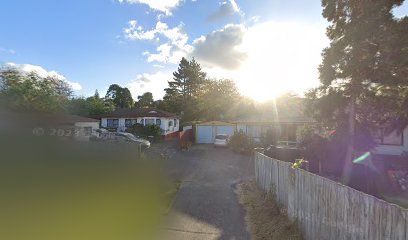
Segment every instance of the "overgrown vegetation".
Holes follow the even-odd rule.
[[[233,135],[229,138],[229,145],[234,152],[244,154],[251,154],[255,146],[255,144],[253,140],[244,133],[241,131],[235,131]]]
[[[128,127],[126,131],[135,135],[138,136],[147,138],[148,137],[154,137],[154,139],[159,139],[162,133],[162,130],[159,125],[153,125],[155,124],[149,125],[135,124],[129,127]]]

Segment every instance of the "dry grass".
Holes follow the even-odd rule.
[[[264,193],[260,190],[259,190],[254,181],[246,181],[237,185],[236,192],[239,198],[240,203],[243,205],[246,211],[246,215],[245,219],[247,223],[249,233],[251,234],[251,239],[258,240],[262,239],[265,240],[295,240],[302,239],[301,235],[296,226],[296,224],[290,222],[287,217],[279,208],[275,201],[270,197],[266,197]]]

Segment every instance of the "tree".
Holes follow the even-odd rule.
[[[93,96],[86,98],[74,98],[70,100],[70,106],[69,110],[71,113],[86,117],[97,118],[104,114],[114,111],[115,107],[112,101],[104,99],[105,98],[100,98],[99,95],[98,91],[96,89],[94,96]]]
[[[0,69],[0,96],[3,107],[4,107],[14,110],[49,112],[61,111],[66,108],[68,101],[72,94],[72,90],[68,83],[61,79],[53,77],[40,77],[37,73],[33,72],[27,74],[11,68]]]
[[[135,106],[143,108],[144,107],[150,107],[154,106],[154,102],[153,95],[151,92],[147,92],[140,96],[138,96],[138,100],[139,101],[135,102]]]
[[[403,77],[400,72],[395,70],[396,64],[392,56],[394,51],[400,47],[395,44],[396,38],[399,34],[397,30],[398,25],[391,12],[393,7],[402,4],[403,0],[372,0],[362,1],[340,0],[322,0],[323,16],[331,23],[327,30],[327,35],[331,41],[330,46],[322,51],[323,61],[319,68],[321,86],[308,94],[316,106],[323,106],[320,110],[321,117],[326,117],[328,121],[336,119],[336,115],[348,114],[348,145],[346,151],[344,174],[346,182],[351,166],[351,160],[354,152],[355,126],[358,105],[365,102],[365,97],[381,93],[379,87],[390,88]],[[333,98],[338,101],[326,101]]]
[[[173,81],[168,81],[169,87],[165,89],[166,93],[164,100],[169,108],[165,110],[175,110],[175,112],[179,114],[183,114],[183,120],[186,121],[194,120],[197,116],[197,111],[196,106],[198,102],[197,100],[201,87],[205,81],[206,77],[206,73],[201,70],[200,64],[196,62],[194,58],[190,61],[189,61],[183,57],[181,60],[177,71],[173,73]]]
[[[106,94],[105,98],[108,99],[112,101],[115,107],[122,108],[129,108],[133,106],[133,99],[130,92],[128,88],[124,87],[123,88],[117,84],[111,84]]]
[[[238,89],[235,84],[232,80],[223,79],[221,80],[207,80],[203,86],[202,94],[200,96],[200,104],[198,107],[202,116],[203,116],[205,120],[221,120],[232,119],[236,117],[236,113],[231,110],[232,105],[236,103],[240,97]]]

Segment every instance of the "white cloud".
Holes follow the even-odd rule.
[[[247,54],[247,58],[242,62],[240,68],[227,70],[229,69],[222,68],[222,64],[208,66],[204,68],[210,77],[225,78],[230,78],[235,80],[239,89],[243,94],[254,98],[258,100],[266,100],[277,96],[288,91],[292,91],[301,94],[308,89],[319,85],[318,74],[318,67],[321,62],[321,52],[323,48],[327,46],[329,42],[325,34],[325,25],[315,25],[297,22],[271,22],[258,23],[246,29],[241,45],[236,47]]]
[[[196,57],[199,61],[211,66],[218,66],[227,69],[235,69],[239,68],[242,62],[246,59],[247,55],[244,51],[239,50],[239,46],[242,44],[247,30],[243,25],[226,25],[224,28],[213,32],[205,36],[201,36],[201,37],[193,41],[193,45],[194,49],[190,55]]]
[[[243,15],[243,14],[235,0],[227,0],[229,1],[221,2],[219,7],[218,10],[210,15],[209,14],[208,20],[211,21],[218,21],[223,19],[228,18],[235,15],[236,14]]]
[[[76,91],[82,90],[82,86],[79,83],[75,82],[68,81],[64,76],[55,71],[49,71],[40,66],[36,65],[26,64],[6,63],[5,65],[7,68],[11,68],[19,71],[25,74],[29,73],[34,72],[39,75],[39,76],[44,78],[48,77],[52,77],[66,82],[70,85],[73,90]]]
[[[121,3],[127,2],[125,3],[136,4],[143,4],[148,5],[151,9],[165,13],[167,15],[171,15],[171,10],[178,6],[182,1],[183,0],[116,0]]]
[[[198,38],[189,45],[187,34],[177,30],[179,26],[171,31],[167,24],[160,22],[150,31],[154,31],[154,37],[150,37],[154,42],[159,36],[161,41],[153,53],[146,51],[144,55],[148,62],[158,62],[162,65],[168,63],[178,63],[182,57],[195,57],[210,77],[223,78],[229,78],[235,80],[242,93],[260,100],[266,100],[288,91],[293,91],[300,94],[306,90],[319,84],[318,75],[318,66],[321,62],[321,51],[329,42],[325,34],[326,27],[323,23],[319,25],[297,22],[255,22],[260,19],[255,18],[246,25],[241,24],[227,25],[220,29]],[[163,89],[167,86],[167,80],[171,79],[171,73],[158,72],[153,74],[144,74],[132,82],[133,92],[139,91],[139,95],[147,91],[154,92],[156,99],[164,95]],[[153,80],[148,83],[141,81],[142,77]],[[138,36],[142,36],[146,33],[142,29]],[[136,23],[133,28],[138,28]]]
[[[176,63],[180,60],[180,56],[184,56],[191,51],[191,46],[187,45],[188,40],[188,36],[183,30],[183,24],[178,25],[177,27],[171,28],[165,23],[158,21],[154,29],[148,30],[144,30],[143,27],[138,25],[136,20],[132,20],[128,22],[128,27],[124,29],[124,33],[126,38],[130,40],[147,40],[159,42],[164,39],[165,43],[163,43],[156,48],[156,53],[152,53],[148,51],[144,51],[143,55],[147,57],[147,61],[149,62],[172,63]]]
[[[152,74],[146,73],[138,75],[135,80],[131,81],[127,86],[132,94],[133,98],[137,99],[137,96],[141,95],[146,92],[152,92],[154,99],[161,99],[165,93],[164,88],[168,87],[168,81],[172,79],[172,72],[165,72],[159,71]]]

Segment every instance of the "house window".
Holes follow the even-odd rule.
[[[107,127],[110,128],[117,128],[119,124],[119,120],[117,119],[107,119]]]
[[[169,121],[168,126],[171,127],[173,126],[173,121]]]
[[[403,132],[399,133],[395,130],[388,134],[387,135],[384,128],[381,128],[376,132],[374,141],[379,144],[382,145],[389,145],[402,146],[403,144]]]
[[[140,125],[144,125],[144,119],[141,119],[140,123],[142,124]]]
[[[156,125],[160,126],[161,124],[161,119],[156,119]]]
[[[154,125],[155,123],[155,119],[146,119],[145,121],[145,125]]]
[[[177,124],[177,119],[174,119],[174,125],[176,128]]]
[[[135,119],[126,119],[125,122],[125,127],[130,127],[136,124],[137,124],[137,120]]]

